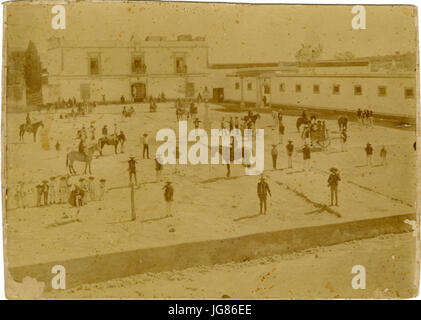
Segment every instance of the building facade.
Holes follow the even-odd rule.
[[[142,101],[151,96],[155,97],[163,93],[169,98],[175,98],[187,96],[194,96],[205,88],[208,75],[208,48],[204,39],[200,37],[193,38],[188,36],[178,36],[177,40],[167,40],[162,37],[148,37],[142,41],[134,39],[128,42],[116,41],[95,41],[91,42],[77,41],[69,41],[59,38],[50,38],[47,69],[49,74],[48,79],[48,85],[44,86],[44,101],[49,102],[56,102],[58,98],[66,100],[75,97],[82,100],[114,102],[119,101],[122,96],[128,101]]]
[[[280,63],[277,68],[253,68],[239,69],[227,75],[230,80],[225,91],[225,99],[233,101],[243,101],[262,106],[264,98],[268,105],[282,105],[313,108],[326,108],[338,110],[353,111],[359,109],[369,109],[377,113],[394,115],[414,118],[416,116],[417,96],[415,57],[411,55],[398,55],[394,56],[355,59],[350,61],[325,61],[302,63]]]

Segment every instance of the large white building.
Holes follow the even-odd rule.
[[[377,113],[409,117],[415,117],[416,111],[417,84],[416,73],[416,58],[414,54],[397,54],[388,56],[370,57],[346,60],[329,60],[309,62],[292,62],[209,64],[208,47],[204,38],[181,35],[175,40],[168,40],[163,37],[148,37],[144,40],[133,39],[127,42],[117,41],[70,41],[59,38],[51,38],[49,44],[49,55],[46,66],[48,73],[48,85],[44,85],[43,94],[44,102],[55,102],[58,98],[66,100],[75,97],[83,100],[117,102],[123,95],[126,101],[142,101],[149,96],[157,96],[163,92],[169,100],[186,96],[195,97],[207,87],[214,101],[246,102],[260,107],[265,99],[268,105],[309,108],[324,108],[353,111],[359,108],[372,110]]]
[[[397,54],[393,56],[360,58],[347,61],[324,61],[301,63],[280,63],[277,67],[269,66],[261,67],[241,68],[227,74],[230,79],[226,86],[224,94],[226,100],[248,102],[261,106],[264,96],[269,105],[314,108],[327,108],[331,109],[353,111],[359,108],[372,110],[377,113],[411,117],[416,117],[416,107],[417,85],[415,56],[410,54],[402,55]]]
[[[73,98],[97,101],[120,101],[121,96],[125,97],[126,101],[141,101],[150,95],[155,96],[164,92],[167,98],[183,97],[187,94],[191,96],[204,89],[208,76],[208,48],[203,37],[180,36],[175,40],[167,40],[162,37],[148,37],[142,41],[134,39],[126,42],[118,41],[69,41],[59,38],[50,38],[47,63],[48,77],[48,84],[44,90],[44,101],[55,102],[59,98],[64,99]]]

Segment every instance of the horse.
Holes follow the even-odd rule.
[[[309,124],[310,120],[306,117],[298,117],[296,123],[296,127],[298,132],[300,132],[300,129],[301,125],[305,125]]]
[[[255,128],[256,123],[257,119],[260,119],[261,117],[259,113],[254,113],[256,114],[249,113],[248,115],[243,118],[243,120],[246,124],[247,123],[250,121],[252,123],[252,127]]]
[[[340,118],[339,116],[338,123],[339,131],[346,130],[347,130],[348,119],[349,118],[345,116],[341,116]]]
[[[121,138],[119,134],[116,138],[115,134],[110,136],[106,136],[99,138],[98,143],[100,153],[101,157],[103,155],[102,150],[105,144],[106,145],[110,145],[114,146],[115,150],[115,154],[117,154],[118,153],[117,148],[119,143],[121,143]]]
[[[87,148],[85,156],[82,152],[76,151],[71,151],[67,154],[66,159],[66,167],[68,167],[69,171],[70,174],[75,175],[77,174],[73,166],[74,161],[86,162],[85,163],[85,165],[84,174],[88,173],[87,172],[87,168],[89,168],[89,174],[92,174],[91,167],[91,162],[95,151],[100,151],[99,146],[98,144],[95,144],[90,147]]]
[[[44,125],[42,121],[40,121],[30,124],[22,124],[21,123],[20,128],[19,137],[22,142],[25,132],[33,133],[33,139],[35,143],[36,141],[36,134],[39,127],[44,127]]]

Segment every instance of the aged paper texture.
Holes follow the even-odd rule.
[[[413,6],[333,5],[267,5],[149,2],[37,2],[21,1],[4,3],[2,178],[6,294],[9,299],[68,298],[319,298],[409,298],[417,295],[419,280],[419,216],[417,196],[417,125],[419,100],[417,8]]]

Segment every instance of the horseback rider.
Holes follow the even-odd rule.
[[[31,125],[32,121],[31,123],[31,119],[30,116],[29,111],[26,116],[26,123],[28,126]]]
[[[26,116],[26,129],[29,130],[30,130],[32,123],[31,118],[29,112],[28,112]]]
[[[79,148],[78,146],[78,151],[83,154],[86,159],[87,154],[86,156],[86,146],[85,139],[81,138],[83,139],[80,139]]]

